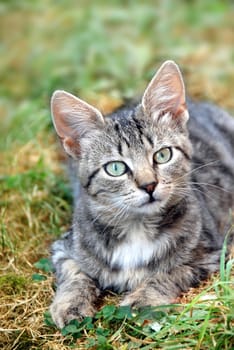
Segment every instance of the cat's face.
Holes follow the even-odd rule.
[[[84,190],[97,207],[118,214],[119,216],[132,213],[137,214],[153,214],[159,212],[163,207],[174,204],[184,193],[184,187],[186,187],[186,175],[190,168],[191,146],[187,136],[186,125],[188,117],[185,101],[183,81],[177,66],[170,61],[164,64],[152,80],[144,93],[141,104],[137,108],[121,110],[111,116],[104,118],[98,110],[72,95],[62,91],[55,92],[52,99],[52,112],[55,128],[62,141],[65,151],[79,162],[78,176]]]
[[[139,108],[135,111],[129,110],[128,115],[121,117],[121,111],[117,113],[117,117],[108,117],[103,127],[87,134],[80,143],[79,179],[82,185],[90,196],[97,204],[114,212],[140,214],[152,214],[160,211],[163,207],[174,204],[184,193],[182,189],[186,184],[186,175],[191,167],[189,159],[191,150],[187,135],[175,122],[171,121],[171,117],[165,114],[154,124],[144,116],[143,108]]]

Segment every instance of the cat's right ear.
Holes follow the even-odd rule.
[[[80,99],[71,94],[61,90],[56,90],[51,99],[51,111],[53,123],[56,131],[62,142],[64,148],[67,153],[74,158],[79,157],[80,153],[80,139],[86,134],[104,125],[104,120],[101,112],[92,106]]]

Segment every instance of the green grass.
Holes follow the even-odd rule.
[[[196,99],[208,99],[234,112],[233,87],[234,83],[233,2],[224,0],[164,1],[95,1],[12,0],[0,2],[0,116],[1,120],[0,139],[0,347],[7,350],[30,349],[53,349],[66,350],[72,347],[87,349],[233,349],[233,284],[232,260],[225,266],[222,256],[220,273],[200,288],[192,290],[180,299],[182,306],[173,308],[169,312],[166,308],[149,309],[132,312],[127,308],[119,309],[111,304],[116,304],[118,297],[107,296],[105,300],[106,305],[93,319],[87,318],[81,323],[75,322],[62,331],[63,335],[53,327],[47,311],[53,295],[53,278],[48,259],[51,242],[69,227],[71,220],[71,193],[64,168],[64,158],[51,126],[49,103],[52,91],[62,88],[76,94],[108,113],[125,98],[136,96],[141,92],[160,64],[167,59],[174,59],[181,66],[189,95]]]

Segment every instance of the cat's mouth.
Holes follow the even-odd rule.
[[[148,215],[152,215],[156,213],[160,212],[162,205],[162,200],[159,198],[150,198],[146,201],[145,201],[138,206],[134,211],[138,212],[136,213],[140,213],[143,215],[147,214]]]
[[[153,203],[157,200],[151,195],[149,199],[148,203]]]
[[[147,206],[160,202],[161,202],[161,200],[158,196],[156,199],[153,195],[150,195],[148,200],[141,204],[140,206],[141,208]]]

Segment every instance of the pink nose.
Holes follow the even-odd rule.
[[[152,183],[144,184],[141,186],[139,187],[142,189],[146,191],[147,193],[152,194],[154,191],[156,187],[157,183],[158,182],[150,182]]]

